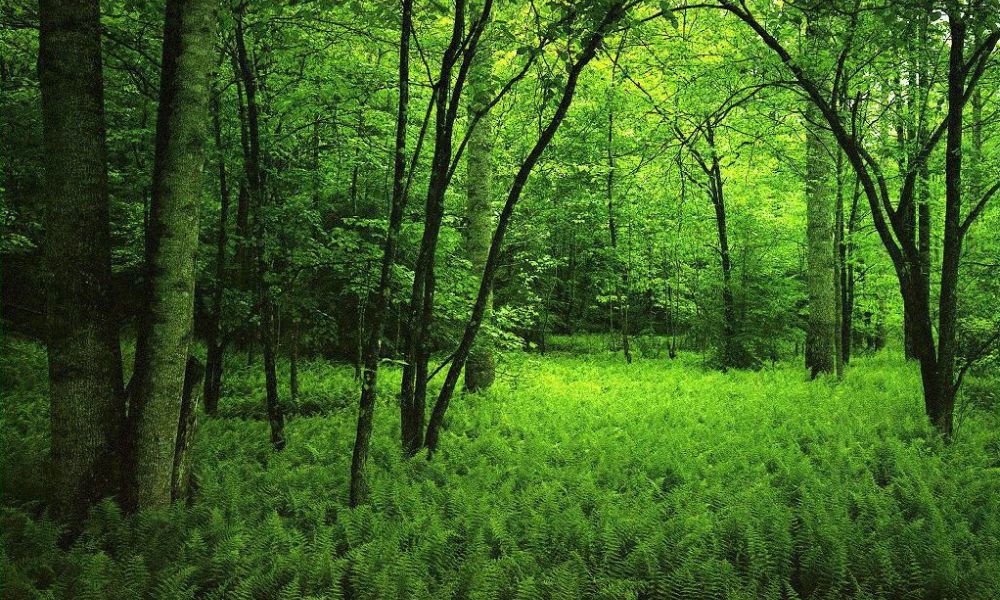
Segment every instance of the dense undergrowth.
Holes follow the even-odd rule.
[[[45,516],[43,477],[47,422],[42,349],[7,339],[3,354],[3,598],[520,598],[999,598],[1000,587],[1000,429],[989,383],[969,387],[981,396],[974,410],[966,411],[954,443],[944,446],[924,421],[915,370],[890,354],[858,359],[843,381],[806,382],[800,370],[791,366],[726,374],[700,369],[696,358],[643,359],[626,366],[618,355],[507,355],[499,382],[491,392],[455,399],[440,453],[431,461],[399,458],[392,371],[385,378],[371,459],[371,505],[352,511],[345,507],[356,387],[349,368],[309,362],[301,370],[301,393],[287,427],[289,447],[279,455],[269,449],[266,423],[259,421],[262,383],[256,370],[231,366],[221,418],[202,421],[195,447],[198,488],[191,505],[124,519],[111,501],[95,510],[82,537],[68,550],[58,546],[60,528]]]

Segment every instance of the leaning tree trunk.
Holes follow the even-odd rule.
[[[819,131],[810,126],[807,130],[807,173],[806,190],[807,212],[807,269],[806,278],[809,309],[807,328],[805,363],[812,377],[835,371],[836,300],[834,286],[835,267],[834,252],[834,213],[833,196],[829,186],[830,162],[828,150]],[[809,112],[814,113],[809,121],[816,122],[820,117],[811,106]]]
[[[40,0],[39,68],[45,157],[45,259],[50,278],[48,285],[48,356],[53,484],[57,509],[76,528],[93,502],[114,492],[116,483],[115,452],[124,414],[117,330],[110,299],[111,263],[99,8],[97,0]]]
[[[619,20],[624,10],[623,2],[616,1],[608,9],[603,19],[591,35],[570,69],[562,95],[555,111],[516,173],[494,232],[476,300],[461,341],[454,354],[444,382],[434,405],[426,432],[425,442],[430,457],[437,448],[441,429],[460,373],[471,350],[485,314],[487,298],[490,292],[504,238],[515,208],[520,198],[530,173],[551,141],[566,115],[574,96],[580,73],[593,58],[608,29]]]
[[[493,170],[492,160],[493,128],[492,120],[489,114],[484,114],[471,135],[468,143],[467,170],[466,225],[464,240],[467,254],[474,273],[480,273],[485,265],[493,226],[492,192]],[[469,73],[469,83],[471,98],[469,110],[472,115],[488,110],[493,93],[491,84],[493,55],[489,43],[482,43],[479,48]],[[486,389],[493,383],[495,376],[495,355],[488,336],[481,336],[470,353],[465,370],[465,389],[470,392]],[[484,320],[489,320],[492,309],[492,292],[487,299]]]
[[[127,494],[132,508],[141,509],[168,505],[172,496],[172,475],[186,369],[192,336],[194,287],[196,274],[195,256],[198,248],[198,208],[204,188],[203,174],[207,142],[205,123],[209,121],[210,79],[212,74],[217,4],[212,0],[168,0],[166,6],[156,153],[148,246],[149,306],[143,332],[145,354],[137,356],[130,416],[133,429],[133,464]]]
[[[190,355],[186,366],[177,431],[171,479],[171,496],[173,501],[190,500],[193,489],[192,462],[190,449],[193,441],[197,422],[197,415],[202,379],[205,373],[202,364],[194,357]]]

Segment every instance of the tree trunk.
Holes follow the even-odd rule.
[[[843,290],[844,282],[844,266],[843,262],[844,254],[844,202],[843,161],[842,154],[838,148],[836,164],[836,190],[834,236],[834,288],[835,310],[834,337],[835,353],[834,351],[836,376],[843,377],[845,362],[842,332],[844,316]]]
[[[165,506],[171,501],[173,464],[188,355],[192,337],[193,304],[198,238],[198,208],[201,200],[207,139],[205,124],[209,119],[210,81],[217,18],[216,4],[210,0],[167,0],[165,20],[160,97],[149,236],[149,308],[142,333],[144,353],[137,354],[130,414],[133,430],[133,466],[127,494],[131,508],[142,509]]]
[[[931,366],[935,367],[935,385],[925,389],[925,399],[928,415],[939,430],[947,436],[952,433],[955,392],[956,341],[958,309],[958,282],[962,245],[962,159],[963,113],[966,91],[966,71],[964,53],[966,30],[962,15],[952,10],[949,14],[949,27],[951,34],[951,45],[949,56],[947,133],[945,153],[945,176],[946,182],[942,261],[938,315],[938,337],[937,360]],[[929,335],[929,340],[933,345],[933,337]]]
[[[292,321],[292,326],[290,334],[290,358],[289,391],[291,400],[293,404],[297,401],[299,389],[298,368],[299,342],[299,322],[297,318],[293,316]]]
[[[266,249],[265,202],[266,191],[261,161],[259,125],[259,112],[256,100],[256,79],[246,48],[242,8],[236,15],[236,57],[246,99],[246,118],[248,137],[248,153],[245,157],[245,168],[249,198],[253,209],[254,229],[254,253],[256,257],[256,300],[259,317],[259,331],[265,376],[265,401],[269,424],[271,441],[274,449],[280,451],[285,447],[283,411],[278,398],[274,343],[274,317],[269,285],[266,279],[267,267]]]
[[[722,287],[721,296],[723,309],[721,363],[723,370],[736,366],[746,366],[743,351],[736,338],[737,332],[737,316],[733,293],[731,253],[728,241],[728,227],[723,178],[716,145],[714,129],[710,126],[705,131],[711,154],[708,171],[710,196],[714,207],[722,277]]]
[[[493,224],[492,191],[493,174],[492,151],[494,133],[492,119],[489,114],[484,114],[469,139],[467,161],[466,227],[464,233],[465,249],[474,273],[479,274],[485,266]],[[479,48],[469,73],[469,84],[471,95],[469,110],[471,119],[477,114],[488,110],[493,93],[492,78],[493,60],[492,49],[488,43],[482,43]],[[495,363],[494,350],[488,337],[483,335],[472,349],[465,368],[465,390],[473,392],[489,388],[495,379]],[[484,320],[489,320],[492,309],[492,292],[487,299]]]
[[[845,365],[849,363],[853,344],[853,315],[855,280],[853,264],[853,238],[856,228],[858,204],[860,199],[860,191],[857,178],[856,177],[853,188],[851,208],[846,223],[842,223],[843,230],[840,235],[839,254],[840,254],[841,300],[840,344],[842,359]]]
[[[373,421],[377,387],[377,379],[382,338],[391,291],[391,272],[396,258],[399,234],[406,202],[404,187],[406,134],[407,130],[409,93],[409,45],[412,28],[412,0],[402,0],[399,50],[399,93],[397,113],[392,192],[389,222],[384,243],[379,285],[373,292],[374,296],[369,314],[368,336],[364,351],[364,368],[355,443],[353,448],[350,483],[350,507],[356,507],[367,499],[366,465]],[[401,402],[401,422],[405,422],[407,414]],[[404,433],[403,442],[405,446],[407,440]]]
[[[435,140],[430,179],[425,204],[425,223],[416,265],[410,300],[409,335],[400,393],[402,417],[401,426],[404,450],[409,456],[414,454],[423,446],[426,397],[430,351],[430,329],[433,313],[435,286],[435,265],[436,251],[444,210],[444,199],[448,184],[453,142],[453,129],[463,81],[464,67],[452,88],[452,75],[462,42],[465,22],[465,0],[457,0],[455,4],[454,22],[451,40],[443,55],[440,72],[436,85],[435,128]],[[483,10],[489,10],[491,0],[487,0]]]
[[[834,293],[834,203],[829,184],[830,166],[829,154],[822,135],[812,126],[807,131],[807,174],[806,189],[807,211],[807,271],[806,278],[809,308],[807,327],[805,363],[812,377],[835,370],[836,299]],[[810,107],[813,123],[820,117],[814,108]]]
[[[178,424],[171,480],[171,496],[173,501],[189,499],[192,489],[191,457],[190,450],[196,427],[200,385],[205,374],[205,369],[195,357],[191,356],[188,360],[185,371],[184,384]]]
[[[218,402],[221,391],[221,381],[223,369],[223,344],[221,337],[222,304],[226,280],[226,260],[227,226],[230,200],[221,134],[219,91],[213,89],[212,102],[212,115],[218,166],[220,201],[219,222],[216,241],[215,275],[210,316],[211,321],[208,325],[207,352],[204,380],[204,401],[206,413],[213,416],[217,413]]]
[[[75,531],[94,501],[114,493],[117,481],[114,456],[125,412],[121,393],[121,366],[116,325],[110,302],[111,264],[99,6],[97,0],[40,0],[39,71],[45,156],[45,259],[49,275],[47,329],[53,487],[56,507]]]

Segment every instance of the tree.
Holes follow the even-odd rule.
[[[389,223],[386,231],[379,282],[374,291],[369,319],[367,344],[364,349],[364,367],[358,421],[351,468],[350,505],[354,507],[365,501],[367,494],[366,475],[365,470],[374,416],[374,410],[377,391],[377,380],[382,338],[389,299],[392,269],[396,259],[399,234],[406,202],[405,187],[405,156],[409,95],[409,45],[412,32],[412,0],[402,0],[398,74],[399,93],[396,120],[396,130],[393,161],[393,176]],[[400,420],[405,420],[407,416],[404,410]]]
[[[216,413],[221,389],[224,355],[226,343],[221,329],[223,298],[226,286],[227,224],[229,213],[230,198],[224,152],[222,142],[220,92],[213,87],[211,99],[211,108],[215,146],[217,157],[220,205],[218,229],[216,236],[215,267],[208,333],[206,341],[207,355],[205,367],[204,400],[206,412],[213,417]]]
[[[806,331],[805,362],[812,378],[819,374],[834,372],[837,358],[835,337],[836,329],[837,296],[835,286],[835,257],[834,253],[835,197],[830,187],[831,163],[830,150],[824,142],[824,135],[814,127],[807,127],[807,171],[806,190],[807,212],[807,285],[809,309]],[[818,116],[814,108],[809,113],[814,120]]]
[[[265,401],[270,429],[271,446],[280,451],[285,447],[284,428],[284,417],[278,396],[275,356],[274,323],[274,309],[267,275],[266,218],[265,212],[267,192],[261,154],[259,109],[257,101],[257,80],[246,45],[244,22],[244,6],[237,9],[235,38],[236,50],[236,65],[246,98],[246,119],[247,141],[244,145],[244,169],[246,180],[246,191],[253,214],[253,234],[255,266],[255,298],[265,377]]]
[[[491,117],[487,112],[494,93],[492,87],[493,56],[490,40],[483,40],[469,70],[469,85],[471,93],[469,111],[472,118],[481,115],[478,125],[469,137],[467,154],[466,191],[466,225],[464,236],[466,251],[474,273],[482,272],[487,257],[493,221],[492,194],[493,172],[492,146],[494,134]],[[480,336],[479,342],[473,347],[465,368],[465,390],[473,392],[489,388],[495,377],[495,357],[489,339]],[[492,309],[492,292],[488,297],[484,320],[488,320]]]
[[[94,501],[114,493],[117,483],[114,457],[124,416],[117,325],[110,302],[111,256],[99,5],[96,0],[40,0],[39,71],[45,156],[45,259],[49,275],[47,328],[53,484],[58,508],[76,527]]]
[[[946,437],[952,433],[955,397],[970,362],[958,366],[957,334],[959,271],[962,243],[968,229],[1000,187],[1000,183],[986,190],[963,216],[962,157],[963,116],[965,105],[985,71],[1000,38],[1000,29],[994,31],[967,50],[968,19],[983,18],[972,9],[951,1],[944,7],[950,37],[945,96],[946,116],[931,132],[919,149],[911,166],[903,175],[903,184],[895,204],[889,194],[884,168],[859,139],[856,124],[843,118],[815,78],[806,71],[784,46],[745,6],[722,0],[719,5],[742,20],[780,58],[827,123],[859,179],[870,206],[875,227],[894,267],[907,316],[913,323],[913,334],[921,372],[925,410],[932,423]],[[906,235],[902,217],[914,202],[914,193],[921,166],[943,138],[945,142],[945,173],[946,189],[936,335],[930,285],[920,274],[923,260],[917,246]],[[850,42],[841,53],[845,57],[850,52]]]
[[[431,454],[436,450],[443,421],[460,373],[468,357],[483,319],[506,230],[531,172],[562,123],[572,102],[581,72],[592,59],[611,27],[619,21],[625,9],[623,2],[613,2],[608,7],[589,35],[570,65],[565,84],[558,105],[526,157],[521,163],[510,188],[495,229],[475,302],[461,341],[454,354],[444,382],[434,405],[427,429],[425,444]]]
[[[192,332],[196,253],[198,245],[198,210],[203,190],[209,106],[217,18],[216,5],[212,0],[169,0],[166,6],[152,201],[147,237],[148,313],[143,325],[130,398],[129,418],[134,456],[125,494],[138,509],[167,505],[172,499],[172,478]]]

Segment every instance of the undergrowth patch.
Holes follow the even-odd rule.
[[[59,549],[59,526],[46,517],[40,480],[47,446],[43,351],[28,344],[5,342],[3,362],[3,598],[21,598],[615,598],[1000,598],[1000,460],[996,412],[975,409],[966,416],[956,441],[944,446],[924,420],[915,369],[890,354],[856,360],[843,380],[806,381],[800,369],[789,366],[724,374],[692,367],[693,361],[641,360],[626,366],[618,356],[508,355],[501,379],[488,393],[456,398],[435,460],[402,460],[398,451],[398,410],[391,400],[397,374],[387,371],[371,454],[371,504],[356,510],[347,509],[348,472],[354,433],[356,386],[349,368],[314,362],[301,367],[302,411],[291,406],[287,450],[277,455],[269,447],[266,423],[257,419],[263,386],[256,371],[234,368],[229,373],[219,419],[202,419],[195,446],[196,494],[191,505],[124,518],[110,500],[94,510],[83,536],[70,549]]]

